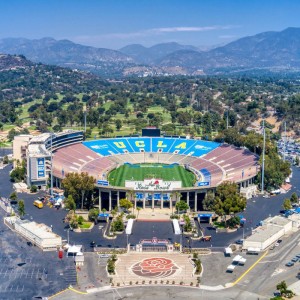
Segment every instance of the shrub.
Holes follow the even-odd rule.
[[[137,217],[133,214],[129,214],[125,217],[128,219],[134,219]]]
[[[175,214],[171,214],[173,215],[170,215],[170,219],[179,219],[179,215]]]
[[[99,209],[95,208],[91,209],[90,210],[88,216],[88,217],[90,221],[94,221],[97,220],[99,213]]]
[[[36,193],[37,191],[37,186],[33,185],[32,185],[30,189],[31,194],[32,193]]]
[[[84,220],[85,219],[81,216],[80,215],[77,219],[78,224],[81,225],[83,224]]]

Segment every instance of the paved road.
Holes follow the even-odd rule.
[[[220,291],[210,291],[200,290],[196,288],[188,288],[172,286],[150,286],[146,287],[128,287],[120,289],[111,289],[109,290],[91,294],[83,295],[70,291],[65,292],[55,297],[51,298],[51,300],[90,300],[94,299],[113,300],[129,299],[142,300],[165,300],[169,299],[178,300],[187,299],[194,300],[198,299],[213,300],[217,299],[228,300],[259,300],[270,299],[268,298],[259,296],[257,294],[239,290],[238,288],[232,288]]]
[[[243,229],[238,229],[238,231],[230,234],[226,233],[216,233],[214,229],[207,224],[203,226],[205,226],[205,235],[212,235],[212,240],[210,244],[214,247],[223,247],[228,245],[243,237],[243,234],[246,236],[251,234],[252,228],[255,228],[258,223],[268,217],[278,215],[280,210],[282,209],[282,205],[285,198],[290,198],[291,194],[295,191],[300,197],[300,168],[293,167],[293,176],[291,180],[292,187],[291,191],[286,194],[282,194],[268,198],[264,198],[260,196],[248,200],[246,210],[242,214],[247,220],[244,227],[244,233],[243,233]],[[200,247],[208,244],[206,242],[199,242],[194,241],[193,244],[194,247]]]

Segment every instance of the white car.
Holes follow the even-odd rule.
[[[275,247],[278,247],[280,245],[277,241],[275,244]]]

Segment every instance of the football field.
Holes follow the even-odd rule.
[[[195,179],[195,175],[191,172],[187,170],[183,167],[178,165],[154,164],[126,164],[108,173],[108,179],[110,185],[117,186],[125,186],[125,180],[143,181],[145,179],[151,179],[153,178],[158,179],[162,179],[165,181],[182,181],[182,187],[190,187],[194,185]]]

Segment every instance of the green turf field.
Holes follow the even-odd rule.
[[[195,175],[181,166],[176,165],[156,164],[136,164],[130,165],[126,164],[110,172],[108,176],[108,180],[110,185],[117,186],[125,186],[125,180],[129,180],[142,181],[145,179],[153,178],[158,179],[162,179],[166,181],[182,181],[182,187],[189,187],[194,185],[195,179]]]

